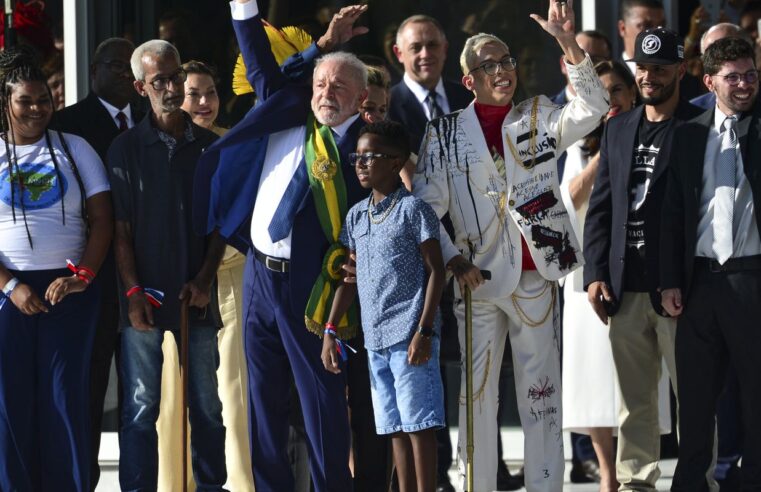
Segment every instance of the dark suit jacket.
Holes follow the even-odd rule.
[[[616,299],[608,308],[609,314],[616,314],[623,296],[627,227],[630,199],[629,183],[635,138],[644,112],[644,106],[640,106],[609,120],[606,126],[601,144],[600,161],[593,192],[591,196],[584,229],[584,287],[595,281],[604,281],[611,286]],[[687,120],[700,113],[700,109],[684,101],[680,101],[657,159],[645,201],[646,281],[649,288],[653,306],[658,313],[662,313],[658,289],[660,285],[658,248],[660,229],[660,214],[665,186],[665,172],[672,154],[671,146],[674,129]]]
[[[660,248],[661,270],[661,283],[663,288],[681,288],[684,300],[688,295],[691,284],[699,218],[699,210],[702,185],[704,157],[709,130],[714,122],[714,107],[681,126],[675,133],[671,165],[669,169],[666,195],[663,205]],[[743,114],[737,124],[737,135],[739,139],[745,173],[751,188],[756,211],[761,210],[761,104],[757,99],[753,112]],[[756,212],[757,226],[761,229],[761,214]]]
[[[95,150],[105,164],[108,149],[112,142],[120,133],[118,126],[95,94],[91,91],[86,98],[60,111],[55,113],[51,126],[59,129],[64,132],[71,133],[83,137]],[[139,123],[145,115],[137,106],[131,105],[131,111],[132,119],[135,124]]]
[[[428,122],[423,107],[403,80],[391,88],[387,117],[390,120],[398,122],[405,126],[410,136],[411,151],[417,153],[420,147],[426,126]],[[463,109],[474,100],[474,95],[461,84],[444,80],[443,84],[451,112]]]
[[[245,118],[202,154],[197,167],[194,192],[194,225],[199,233],[208,233],[217,228],[228,243],[245,253],[253,247],[250,234],[250,221],[256,198],[270,134],[305,125],[310,111],[311,87],[294,82],[281,72],[270,50],[270,45],[258,15],[251,19],[233,22],[239,44],[248,71],[247,76],[259,98],[257,106],[248,113]],[[329,245],[321,228],[311,191],[308,190],[302,199],[293,223],[292,237],[290,297],[293,313],[302,317],[312,287],[320,272],[324,255]],[[368,192],[360,186],[353,168],[348,163],[348,153],[355,151],[359,130],[364,125],[360,117],[348,130],[342,139],[337,143],[349,206],[368,196]],[[318,54],[314,45],[301,55],[313,60]]]

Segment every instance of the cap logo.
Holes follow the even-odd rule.
[[[661,41],[655,34],[650,34],[643,39],[641,47],[644,54],[651,55],[656,53],[660,50],[661,46]]]

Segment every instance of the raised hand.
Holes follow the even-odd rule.
[[[551,0],[549,6],[548,17],[546,20],[539,15],[531,13],[530,17],[536,21],[542,28],[558,40],[562,38],[575,38],[575,20],[573,8],[573,0],[561,1]]]
[[[367,33],[370,30],[366,27],[355,27],[354,25],[360,15],[364,13],[368,7],[367,5],[353,5],[343,8],[334,15],[325,34],[316,43],[321,51],[325,52],[334,50],[339,46],[347,42],[355,36]]]

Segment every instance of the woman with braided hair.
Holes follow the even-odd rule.
[[[51,92],[34,56],[24,49],[0,52],[0,220],[0,405],[0,490],[33,491],[89,491],[88,446],[88,388],[90,355],[99,303],[99,292],[96,277],[112,236],[113,223],[109,185],[103,165],[94,150],[80,137],[47,129],[53,110]]]

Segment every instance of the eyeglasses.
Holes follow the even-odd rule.
[[[517,65],[517,60],[510,56],[506,56],[498,62],[492,61],[488,61],[483,63],[469,72],[468,75],[469,75],[478,70],[483,70],[488,76],[493,76],[502,71],[512,71],[516,69]]]
[[[170,83],[176,87],[182,84],[187,80],[187,74],[184,69],[180,69],[172,75],[161,77],[157,77],[148,83],[152,86],[154,90],[159,91],[165,90]]]
[[[130,64],[122,61],[116,60],[103,60],[105,61],[96,62],[97,64],[106,66],[110,72],[114,74],[119,75],[131,70]]]
[[[364,167],[372,167],[375,163],[377,159],[394,159],[400,156],[378,153],[366,152],[368,153],[350,153],[348,157],[351,165],[356,167],[360,165]]]
[[[724,78],[727,83],[732,86],[736,86],[739,85],[740,81],[743,80],[748,84],[752,84],[756,83],[759,79],[759,75],[758,70],[751,70],[743,74],[738,73],[722,74],[714,74],[717,76]]]

